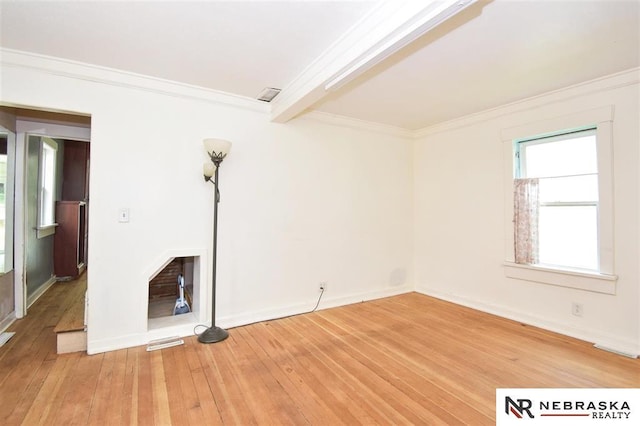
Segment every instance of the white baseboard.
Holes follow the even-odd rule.
[[[597,346],[602,347],[634,357],[640,356],[640,349],[636,343],[630,340],[587,330],[579,329],[568,325],[532,315],[526,314],[509,309],[503,306],[489,304],[423,287],[415,289],[416,292],[429,296],[509,319],[588,342],[593,343]]]
[[[48,280],[39,287],[32,295],[28,296],[27,301],[27,308],[29,308],[56,282],[56,276],[52,275]]]
[[[154,327],[145,332],[116,337],[107,339],[91,340],[91,331],[89,327],[87,347],[87,353],[91,355],[136,346],[146,345],[149,341],[174,336],[185,337],[194,335],[194,327],[203,323],[197,321],[196,316],[190,316],[194,320],[189,322],[185,321],[171,325],[172,320],[170,318],[166,327]],[[263,321],[272,320],[289,316],[307,313],[313,309],[317,300],[308,303],[292,305],[219,318],[216,319],[217,326],[228,329]],[[409,286],[402,286],[369,292],[355,293],[350,295],[324,299],[320,303],[318,310],[340,306],[412,292],[413,288]]]
[[[87,353],[91,355],[133,347],[146,345],[151,341],[176,336],[185,337],[194,335],[194,328],[201,323],[198,322],[185,322],[176,325],[162,328],[152,329],[146,332],[123,335],[111,338],[96,340],[91,340],[91,331],[90,326],[87,331]]]
[[[4,332],[12,323],[16,321],[15,311],[11,311],[4,319],[0,320],[0,333]]]
[[[220,318],[219,321],[223,327],[230,328],[258,322],[276,319],[311,312],[317,302],[317,300],[308,303],[292,305],[273,309],[269,309],[238,315]],[[409,286],[403,286],[368,292],[364,292],[343,296],[322,298],[316,310],[320,310],[378,299],[397,295],[412,292],[413,288]]]

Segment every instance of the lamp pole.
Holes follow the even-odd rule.
[[[212,150],[206,149],[215,168],[213,175],[211,175],[211,164],[206,164],[204,168],[204,177],[205,181],[213,182],[214,188],[214,206],[213,229],[212,260],[212,289],[211,326],[198,336],[198,341],[202,343],[215,343],[226,339],[229,335],[227,331],[217,326],[216,325],[216,286],[217,264],[217,232],[218,210],[218,205],[220,198],[218,186],[219,180],[219,168],[230,147],[230,142],[225,151],[213,149]]]

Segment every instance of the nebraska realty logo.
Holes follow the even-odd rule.
[[[640,389],[496,389],[496,425],[524,425],[528,424],[563,425],[581,425],[590,424],[607,425],[611,424],[622,425],[640,425]]]

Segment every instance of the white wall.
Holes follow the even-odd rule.
[[[640,353],[639,234],[639,111],[638,71],[634,70],[464,118],[423,130],[415,145],[414,165],[415,175],[415,238],[414,245],[415,279],[417,291],[598,343],[625,352]],[[552,118],[607,105],[616,107],[613,128],[614,162],[615,272],[619,277],[615,296],[506,278],[502,266],[505,259],[505,222],[512,218],[505,217],[504,192],[505,185],[512,186],[504,178],[504,161],[500,134],[503,129]],[[583,303],[584,317],[571,316],[571,302]]]
[[[286,124],[270,123],[266,105],[190,87],[7,50],[2,56],[1,101],[8,104],[92,114],[89,245],[89,316],[88,349],[92,353],[145,343],[159,334],[147,331],[146,309],[148,278],[166,252],[206,252],[210,256],[213,202],[212,186],[203,182],[201,171],[206,158],[201,141],[208,136],[230,139],[234,145],[220,172],[221,194],[218,251],[218,325],[226,327],[312,309],[317,299],[319,281],[329,281],[321,308],[409,291],[413,288],[411,273],[412,196],[411,141],[399,135],[333,125],[302,118]],[[118,223],[118,209],[130,208],[130,223]],[[177,330],[184,334],[194,325]]]
[[[232,153],[222,165],[219,233],[218,324],[225,327],[306,311],[315,305],[320,280],[329,282],[324,307],[409,291],[414,288],[426,293],[623,350],[640,352],[639,240],[638,72],[629,73],[574,87],[423,130],[414,144],[401,134],[368,129],[343,119],[344,127],[310,119],[298,119],[286,124],[270,123],[266,105],[195,88],[6,50],[2,56],[2,103],[92,114],[89,251],[89,353],[142,344],[161,333],[147,331],[146,308],[148,278],[169,253],[210,255],[212,216],[212,188],[201,178],[201,164],[206,158],[200,141],[209,136],[233,140]],[[617,294],[613,296],[504,278],[503,274],[505,213],[501,134],[502,129],[605,105],[615,105],[614,137],[615,223]],[[569,313],[573,301],[584,304],[584,316],[578,319]],[[118,223],[118,209],[130,208],[130,223]],[[169,332],[189,333],[190,325]]]

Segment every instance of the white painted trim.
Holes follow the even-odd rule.
[[[615,295],[616,288],[615,283],[614,252],[614,219],[613,152],[612,125],[614,117],[614,105],[607,105],[601,107],[527,123],[501,130],[503,150],[504,230],[505,273],[507,277]],[[577,277],[560,268],[547,268],[536,265],[515,265],[513,207],[514,152],[513,148],[514,140],[532,137],[541,137],[550,134],[592,125],[596,127],[596,140],[598,156],[598,183],[599,191],[598,214],[598,243],[599,273]]]
[[[31,307],[56,281],[56,276],[52,275],[49,279],[38,288],[32,295],[28,296],[27,301],[27,309]]]
[[[270,104],[251,99],[179,83],[78,62],[7,49],[0,48],[0,62],[12,66],[34,69],[48,74],[61,75],[82,80],[87,80],[110,85],[121,86],[191,99],[215,102],[269,114]],[[63,125],[43,119],[16,116],[18,126],[16,133],[25,133],[90,142],[91,137],[91,127],[79,124]],[[306,118],[334,125],[410,138],[413,137],[413,131],[393,126],[322,112],[313,111],[300,116]],[[59,113],[90,115],[86,112],[77,111],[55,110]],[[1,56],[8,53],[9,58]],[[218,94],[223,99],[217,99]]]
[[[313,300],[306,304],[299,304],[273,309],[269,309],[233,316],[220,318],[219,321],[225,329],[249,324],[262,321],[272,320],[289,316],[302,314],[310,312],[314,307],[317,300]],[[350,295],[324,299],[320,303],[318,310],[320,310],[372,300],[408,293],[414,290],[409,286],[402,286],[377,291],[357,293]]]
[[[14,239],[15,193],[16,159],[16,139],[17,135],[13,129],[15,129],[15,116],[3,112],[4,117],[8,122],[13,117],[13,126],[9,129],[5,127],[7,134],[7,155],[5,191],[5,209],[4,240],[2,245],[2,249],[4,254],[2,264],[0,269],[4,274],[9,273],[14,269]],[[15,308],[15,296],[14,298],[14,310]]]
[[[594,344],[595,348],[610,352],[627,357],[635,359],[639,357],[639,355],[633,353],[621,352],[612,348],[607,347],[599,344]]]
[[[61,183],[56,182],[57,178],[59,165],[58,144],[55,140],[48,137],[40,137],[38,152],[37,198],[36,231],[36,238],[39,239],[55,234],[57,225],[55,222],[56,212],[56,194],[58,187]],[[47,152],[50,154],[53,166],[46,174],[44,164],[47,158]],[[43,188],[48,186],[51,190],[51,198],[47,204],[43,196]],[[50,214],[50,220],[45,220],[46,212]]]
[[[195,322],[191,322],[171,327],[165,327],[149,331],[145,333],[136,333],[125,335],[94,341],[87,341],[87,354],[90,355],[138,346],[146,346],[152,340],[156,340],[175,336],[184,337],[193,336],[193,330],[199,323]]]
[[[501,141],[508,142],[517,139],[532,138],[530,139],[546,136],[549,134],[556,133],[560,129],[578,128],[587,124],[601,125],[600,124],[613,121],[614,117],[614,105],[607,105],[601,107],[573,113],[541,121],[537,121],[508,128],[501,130]]]
[[[36,237],[37,239],[41,239],[55,234],[56,233],[56,229],[58,225],[57,223],[53,223],[55,224],[35,228],[36,232]]]
[[[440,0],[420,5],[424,8],[410,14],[407,21],[387,32],[382,38],[366,48],[360,55],[345,66],[326,83],[325,90],[330,91],[336,90],[348,83],[429,31],[477,1],[478,0]],[[369,33],[362,37],[369,43]],[[387,13],[388,18],[395,18]],[[377,24],[376,29],[381,26]]]
[[[632,69],[587,81],[553,91],[520,100],[444,122],[425,127],[414,131],[414,138],[420,138],[443,132],[471,126],[504,116],[540,108],[549,105],[597,93],[639,84],[640,80],[640,67]]]
[[[16,123],[18,134],[25,134],[28,136],[38,136],[53,139],[71,139],[77,141],[90,142],[91,136],[91,129],[83,126],[65,125],[34,120],[17,118]]]
[[[206,323],[195,321],[184,321],[179,318],[174,320],[175,324],[149,330],[148,332],[132,334],[88,342],[88,354],[94,354],[137,346],[145,345],[151,340],[175,336],[184,337],[193,336],[194,327]],[[289,316],[307,313],[315,306],[316,300],[311,300],[306,304],[300,304],[225,317],[217,319],[218,325],[225,329],[229,329],[257,322],[272,320]],[[392,296],[412,292],[413,288],[409,286],[402,286],[369,292],[365,292],[329,299],[322,301],[318,309],[324,309]],[[193,316],[185,314],[185,318],[189,317],[194,318]],[[211,325],[207,321],[206,326]]]
[[[351,80],[399,50],[454,14],[476,1],[474,0],[431,0],[427,1],[381,1],[318,57],[282,91],[272,104],[271,120],[282,123],[288,121],[310,107],[327,94],[327,87],[341,85]]]
[[[640,68],[633,69],[581,83],[570,87],[547,93],[491,109],[468,115],[464,117],[433,125],[422,129],[414,130],[362,120],[340,115],[319,111],[311,111],[299,116],[298,119],[308,119],[343,127],[386,134],[415,140],[424,137],[442,132],[470,126],[486,120],[538,108],[542,106],[565,101],[577,97],[640,83]],[[605,114],[610,113],[613,120],[614,109],[611,105],[565,116],[561,118],[568,121],[572,120],[572,116],[581,114],[590,115]],[[519,128],[505,129],[505,132],[516,132],[524,129],[520,125]],[[505,133],[500,136],[504,139],[509,133]]]
[[[612,275],[615,273],[615,216],[614,212],[615,206],[614,198],[615,190],[614,186],[613,131],[613,113],[611,119],[598,122],[596,135],[598,178],[598,239],[599,269],[601,273]]]
[[[16,319],[15,311],[11,311],[5,318],[0,321],[0,333],[4,332],[5,331],[15,322],[17,318]]]
[[[188,99],[193,99],[262,112],[269,113],[270,105],[254,99],[187,84],[115,69],[28,52],[4,48],[0,48],[0,62],[4,66],[25,69],[31,69],[46,73],[75,79],[145,91]]]
[[[616,282],[618,277],[615,275],[604,274],[595,272],[593,273],[575,271],[558,268],[547,268],[535,265],[524,265],[511,262],[503,263],[505,276],[510,278],[530,281],[540,283],[572,288],[613,295],[616,295]]]
[[[26,161],[27,146],[26,133],[16,133],[15,156],[14,206],[14,293],[15,303],[14,308],[18,319],[23,318],[27,313],[26,265]]]
[[[311,120],[327,124],[358,130],[367,131],[379,134],[385,134],[409,139],[413,138],[413,132],[404,128],[362,120],[334,114],[318,111],[312,111],[298,117],[298,119],[307,120]]]
[[[416,292],[432,297],[474,309],[483,312],[526,324],[595,344],[599,346],[609,348],[622,353],[628,354],[632,356],[640,356],[640,345],[632,340],[601,333],[590,330],[580,329],[561,323],[554,321],[550,321],[546,318],[521,313],[502,306],[481,302],[463,297],[430,289],[430,288],[419,286],[416,290]]]
[[[284,97],[302,83],[296,81],[308,72],[303,72],[287,89],[287,93],[282,94],[271,104],[244,97],[181,83],[74,61],[5,48],[0,48],[0,61],[3,65],[37,70],[45,73],[94,82],[137,89],[166,95],[217,103],[267,113],[277,108],[280,102],[285,102]],[[427,136],[450,130],[469,126],[498,117],[524,111],[594,93],[640,83],[640,68],[635,68],[599,78],[476,113],[416,130],[412,130],[354,119],[349,117],[315,111],[305,114],[306,117],[329,123],[418,139]],[[90,128],[85,136],[73,135],[72,139],[79,140],[90,140]],[[30,127],[15,131],[38,132],[35,128]],[[32,119],[18,117],[24,124]],[[65,111],[74,114],[87,112]],[[79,125],[72,127],[83,128]]]

